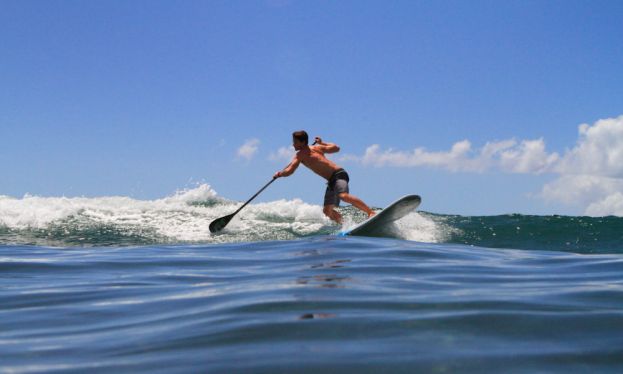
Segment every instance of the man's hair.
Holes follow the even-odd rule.
[[[299,131],[297,131],[292,134],[293,138],[297,139],[298,141],[302,142],[307,145],[308,143],[308,134],[303,130]]]

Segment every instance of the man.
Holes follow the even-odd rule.
[[[274,174],[274,178],[286,177],[294,173],[301,163],[328,181],[324,199],[324,214],[339,224],[343,223],[341,213],[335,210],[341,200],[351,204],[364,212],[370,217],[375,214],[364,202],[354,195],[349,194],[349,186],[348,188],[349,177],[345,170],[324,156],[325,153],[336,153],[341,149],[333,143],[325,143],[317,136],[312,146],[308,146],[308,134],[304,131],[298,131],[293,133],[293,146],[297,153],[289,164],[282,170]]]

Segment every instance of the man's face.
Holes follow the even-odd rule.
[[[295,138],[293,138],[293,146],[296,151],[298,151],[302,149],[305,145],[305,143]]]

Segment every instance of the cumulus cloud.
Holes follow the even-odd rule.
[[[579,137],[575,147],[567,151],[553,170],[561,176],[552,182],[545,185],[541,192],[541,197],[549,201],[557,201],[569,204],[580,204],[585,207],[584,213],[593,216],[617,215],[623,217],[623,115],[619,117],[599,120],[592,125],[585,124],[579,125]]]
[[[295,152],[294,148],[290,147],[280,147],[276,152],[272,152],[269,156],[269,160],[274,161],[291,161],[295,154]]]
[[[620,192],[615,192],[606,196],[606,197],[592,203],[586,208],[585,213],[590,216],[601,216],[612,215],[623,216],[623,194]]]
[[[540,196],[547,201],[555,201],[571,205],[577,205],[584,208],[584,214],[591,216],[603,216],[612,215],[623,216],[623,179],[589,175],[564,175],[543,186]]]
[[[545,149],[545,143],[542,138],[536,140],[525,140],[518,144],[507,148],[500,152],[499,157],[499,165],[502,170],[515,173],[531,173],[540,174],[550,171],[559,159],[558,153],[548,153]]]
[[[623,190],[623,179],[589,175],[562,175],[551,182],[544,185],[541,191],[541,197],[549,201],[556,201],[568,204],[578,203],[584,206],[589,205],[592,201],[600,200],[619,191]]]
[[[616,118],[605,119],[597,121],[593,126],[586,124],[579,125],[579,138],[576,146],[565,154],[558,167],[557,172],[564,174],[578,174],[604,176],[619,178],[623,178],[623,115]]]
[[[428,151],[424,148],[417,148],[411,151],[399,151],[391,149],[384,150],[377,144],[369,146],[362,157],[346,156],[351,160],[358,160],[364,165],[380,167],[384,166],[403,167],[425,167],[440,168],[455,172],[482,172],[492,169],[497,169],[512,173],[543,173],[549,171],[558,160],[560,156],[556,153],[548,153],[545,148],[545,143],[543,139],[518,141],[512,139],[500,141],[489,142],[479,149],[474,149],[469,140],[463,140],[454,144],[449,151],[442,151],[434,152]]]
[[[558,176],[555,180],[543,186],[539,196],[545,200],[577,205],[583,207],[585,214],[594,216],[611,215],[623,215],[623,116],[599,120],[593,124],[581,124],[578,128],[578,140],[574,147],[565,151],[562,155],[547,151],[544,139],[519,140],[511,139],[489,142],[479,148],[473,147],[469,140],[463,140],[455,143],[449,150],[431,151],[421,147],[410,150],[383,149],[379,144],[370,145],[362,156],[352,155],[344,155],[340,160],[360,163],[365,166],[378,167],[404,167],[408,168],[423,167],[442,169],[454,172],[482,172],[494,170],[510,173],[531,174],[549,173]]]
[[[245,142],[242,146],[238,148],[237,152],[237,156],[244,159],[248,161],[254,157],[257,152],[260,143],[259,139],[252,138],[254,139],[249,139],[245,141]]]

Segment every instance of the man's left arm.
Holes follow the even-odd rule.
[[[321,138],[317,137],[316,136],[315,141],[316,146],[320,148],[320,150],[324,153],[336,153],[340,150],[339,146],[333,143],[327,143],[323,142]]]

